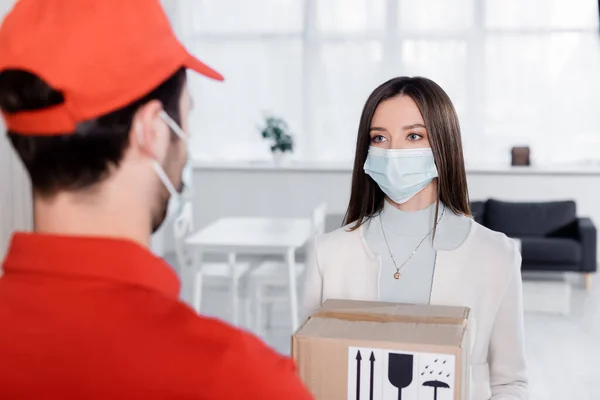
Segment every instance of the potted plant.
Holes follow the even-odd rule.
[[[279,166],[285,153],[293,153],[294,143],[293,138],[290,133],[287,123],[283,119],[271,116],[267,116],[265,119],[265,123],[261,130],[262,137],[271,142],[271,151],[273,155],[275,164]]]

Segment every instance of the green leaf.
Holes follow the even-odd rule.
[[[271,141],[271,152],[279,150],[283,152],[289,151],[293,151],[294,145],[293,137],[289,132],[289,128],[287,124],[283,119],[275,117],[271,115],[267,115],[265,118],[265,123],[263,127],[259,127],[259,130],[263,138]]]

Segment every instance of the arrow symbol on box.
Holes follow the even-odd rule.
[[[360,388],[361,368],[361,363],[362,359],[361,354],[359,349],[356,356],[357,366],[356,388],[356,400],[360,400]]]
[[[370,359],[370,385],[369,400],[373,400],[374,398],[374,366],[375,358],[373,350],[371,353]]]

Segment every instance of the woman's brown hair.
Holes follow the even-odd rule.
[[[470,210],[459,123],[457,115],[451,100],[442,88],[430,79],[419,77],[398,77],[384,83],[374,90],[367,100],[362,113],[359,126],[352,181],[351,196],[343,224],[355,223],[351,229],[356,229],[382,210],[385,194],[363,169],[371,142],[370,131],[372,119],[379,104],[394,97],[403,95],[411,97],[418,107],[424,120],[438,173],[438,208],[440,200],[451,211],[456,214],[470,216]],[[436,207],[436,219],[439,211]]]

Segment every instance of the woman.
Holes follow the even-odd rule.
[[[470,215],[468,194],[458,118],[448,95],[433,81],[419,77],[399,77],[382,84],[368,98],[360,121],[352,182],[351,196],[343,228],[317,238],[312,259],[308,264],[304,300],[304,311],[310,315],[328,298],[467,306],[472,309],[471,400],[521,400],[527,398],[527,383],[525,362],[520,267],[521,259],[516,244],[503,234],[494,232],[474,222]]]

